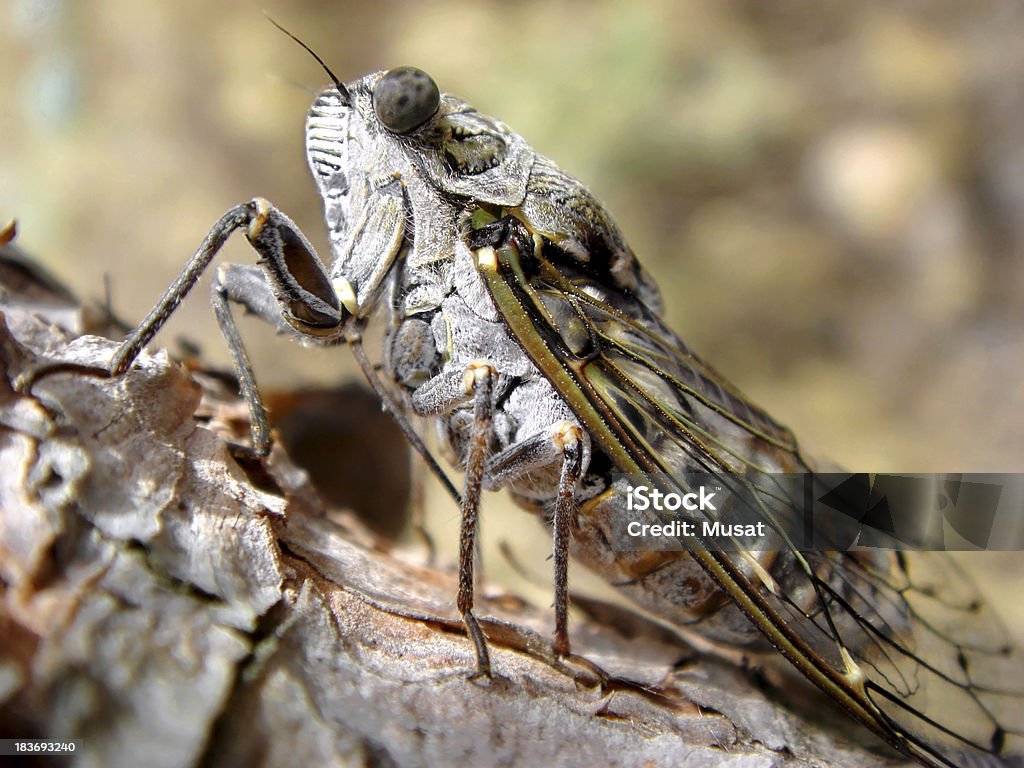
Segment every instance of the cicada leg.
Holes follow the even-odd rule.
[[[213,304],[218,323],[230,350],[242,394],[250,409],[253,450],[264,456],[271,446],[266,411],[255,384],[252,368],[228,305],[229,301],[239,303],[279,329],[329,343],[340,339],[347,316],[312,246],[293,222],[264,199],[257,199],[234,206],[215,223],[178,277],[143,321],[116,351],[108,368],[94,368],[56,364],[34,370],[22,377],[19,386],[26,390],[46,375],[69,370],[96,375],[117,376],[125,372],[188,294],[231,235],[243,227],[247,238],[259,256],[259,267],[227,265],[219,269],[213,288]]]
[[[553,444],[562,454],[563,458],[553,520],[554,601],[556,629],[554,651],[558,656],[565,657],[570,655],[570,646],[568,630],[568,571],[569,541],[573,531],[578,527],[578,508],[575,496],[582,472],[583,450],[582,429],[572,422],[564,421],[554,427],[551,437]]]
[[[467,451],[465,474],[465,487],[462,499],[457,606],[476,651],[477,670],[473,677],[491,677],[490,662],[485,637],[473,612],[474,574],[474,558],[480,500],[493,426],[493,390],[497,375],[495,367],[487,361],[475,361],[467,366],[464,376],[466,394],[473,397],[473,419]]]
[[[492,458],[487,464],[485,475],[490,486],[497,487],[536,468],[560,464],[559,483],[552,514],[553,540],[555,635],[554,652],[561,657],[571,656],[568,626],[568,576],[569,542],[578,525],[577,489],[583,473],[586,441],[582,428],[574,421],[564,420],[551,425],[548,429],[514,445]]]
[[[563,421],[553,425],[549,433],[524,442],[488,462],[493,423],[493,392],[498,373],[490,362],[482,360],[468,364],[464,376],[465,391],[473,398],[473,419],[467,451],[460,537],[458,608],[476,651],[477,671],[473,677],[490,676],[490,662],[485,637],[473,612],[474,558],[480,499],[485,477],[491,481],[516,471],[522,472],[527,463],[531,466],[549,463],[561,457],[560,481],[553,514],[553,551],[556,631],[554,652],[563,657],[570,655],[568,628],[568,571],[569,541],[577,521],[576,490],[582,474],[584,446],[582,429],[573,422]]]

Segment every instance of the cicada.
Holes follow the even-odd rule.
[[[801,551],[783,541],[770,551],[722,551],[698,545],[679,552],[617,552],[609,545],[608,522],[623,500],[616,473],[656,474],[670,488],[684,473],[703,472],[759,490],[758,476],[817,471],[789,431],[744,397],[689,349],[663,321],[660,293],[607,212],[582,183],[536,152],[504,123],[445,93],[421,70],[402,66],[343,83],[324,66],[334,83],[316,97],[306,123],[309,168],[323,200],[332,258],[326,269],[295,224],[263,198],[233,207],[217,222],[168,293],[119,349],[108,372],[123,373],[180,302],[232,232],[241,228],[259,255],[258,265],[221,265],[216,271],[212,301],[252,415],[253,449],[265,454],[271,444],[267,417],[230,308],[235,303],[305,343],[352,346],[370,381],[417,449],[441,472],[414,423],[433,422],[440,442],[466,477],[461,502],[460,574],[457,604],[477,657],[477,674],[490,674],[488,644],[473,611],[473,554],[482,490],[504,488],[553,528],[555,652],[568,655],[568,563],[570,553],[664,619],[740,648],[772,645],[803,675],[896,749],[931,766],[1005,765],[1023,751],[1021,658],[987,605],[947,565],[921,555]],[[766,495],[757,503],[768,523],[780,511],[780,499]],[[362,341],[373,328],[382,341],[371,350]]]

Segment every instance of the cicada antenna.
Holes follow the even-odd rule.
[[[305,43],[300,39],[282,26],[267,14],[264,14],[268,21],[278,29],[289,37],[311,55],[320,65],[330,78],[334,84],[346,106],[351,106],[351,96],[347,88],[325,63],[322,58]]]

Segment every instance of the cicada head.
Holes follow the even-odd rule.
[[[307,158],[324,203],[326,219],[335,255],[334,275],[349,281],[359,307],[368,299],[396,254],[380,249],[397,247],[399,226],[416,225],[416,200],[431,200],[422,210],[436,210],[449,202],[467,208],[482,204],[511,208],[523,204],[535,156],[528,144],[503,123],[479,112],[460,99],[441,93],[430,75],[411,67],[398,67],[325,89],[313,103],[306,125]],[[362,231],[375,233],[375,253],[358,243]]]
[[[416,181],[426,181],[442,194],[459,196],[510,208],[522,203],[535,154],[526,142],[499,120],[483,114],[457,97],[441,93],[430,75],[413,67],[399,67],[370,74],[344,86],[344,94],[335,87],[325,89],[314,103],[306,126],[307,153],[311,169],[325,198],[340,199],[358,186],[358,177],[416,174]]]

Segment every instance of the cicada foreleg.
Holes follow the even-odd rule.
[[[72,370],[96,375],[117,376],[125,372],[178,307],[234,232],[241,228],[259,256],[258,266],[225,265],[219,269],[213,286],[212,301],[219,326],[227,342],[240,384],[240,390],[250,409],[253,450],[263,456],[271,447],[266,411],[255,384],[252,368],[229,308],[229,302],[239,303],[279,329],[322,341],[339,340],[347,315],[314,249],[294,223],[263,198],[234,206],[216,222],[177,278],[142,322],[116,351],[107,369],[53,364],[29,372],[18,384],[26,389],[43,377],[58,372]]]

